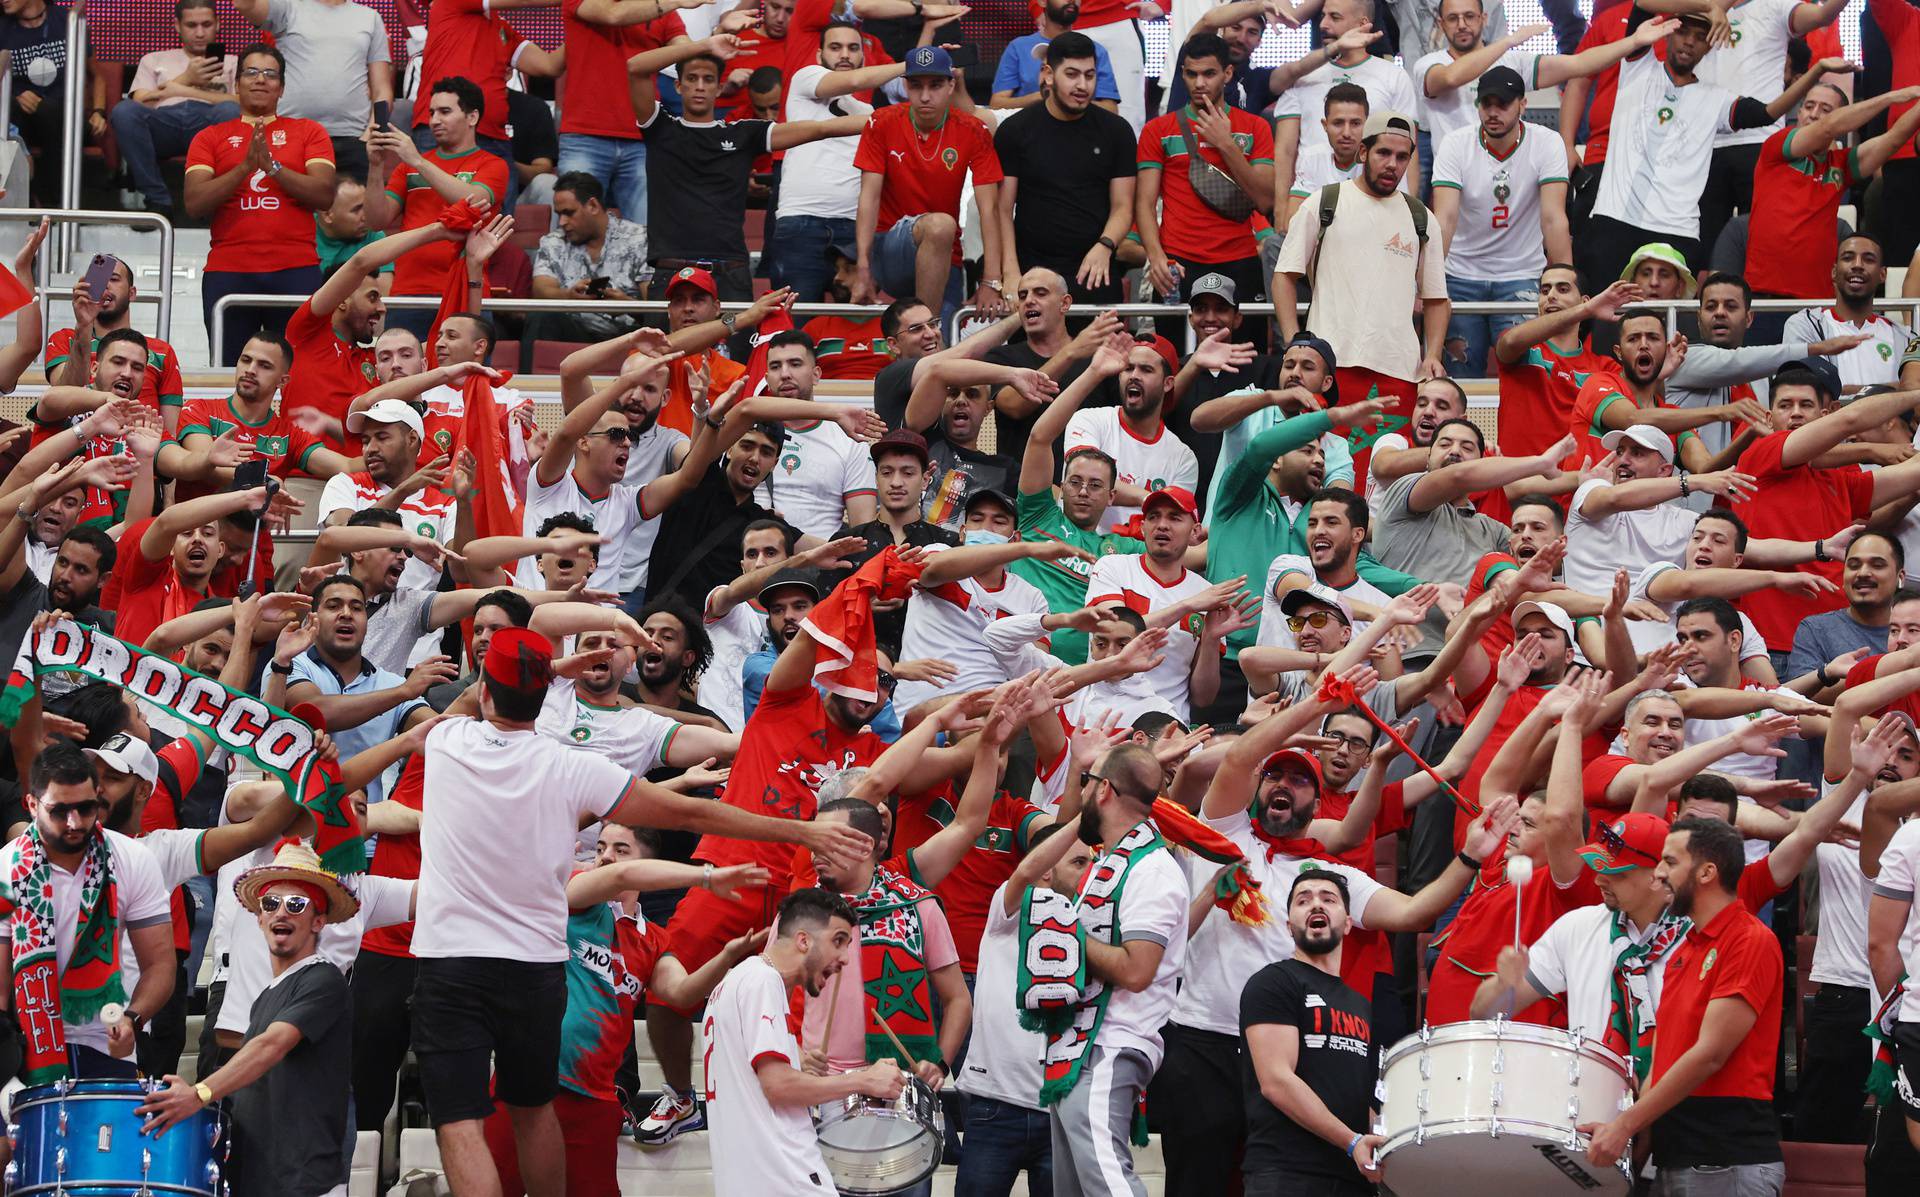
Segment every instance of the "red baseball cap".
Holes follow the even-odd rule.
[[[1286,748],[1270,754],[1261,762],[1257,774],[1263,775],[1283,764],[1294,764],[1306,770],[1314,780],[1317,793],[1323,793],[1325,788],[1322,766],[1317,756],[1300,748]]]
[[[1597,873],[1614,875],[1640,868],[1653,868],[1660,861],[1669,829],[1667,821],[1651,813],[1633,812],[1608,823],[1597,824],[1596,839],[1580,848],[1580,854],[1585,863]]]
[[[674,287],[685,285],[691,285],[718,300],[717,284],[709,271],[700,267],[687,266],[674,273],[668,281],[665,294],[670,294]]]
[[[1167,365],[1169,376],[1177,374],[1180,368],[1179,353],[1171,341],[1161,335],[1138,336],[1135,341],[1141,346],[1152,349],[1164,359]]]
[[[509,627],[492,634],[483,664],[485,675],[494,682],[518,693],[531,694],[543,692],[553,679],[553,645],[544,635],[525,628]]]
[[[1162,486],[1149,493],[1143,501],[1141,509],[1142,513],[1157,502],[1170,502],[1196,520],[1201,517],[1194,494],[1184,488],[1175,486]]]

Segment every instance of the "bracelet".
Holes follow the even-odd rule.
[[[1112,238],[1103,234],[1098,238],[1096,243],[1106,248],[1111,252],[1117,252],[1117,244]]]
[[[703,875],[700,882],[700,888],[712,890],[712,881],[715,870],[712,862],[703,862]]]
[[[1682,470],[1677,473],[1679,484],[1680,497],[1684,499],[1690,496],[1691,491],[1688,471]]]
[[[1471,870],[1478,872],[1483,868],[1484,863],[1471,857],[1466,851],[1462,850],[1457,855],[1457,859]]]
[[[1835,684],[1835,679],[1830,677],[1825,664],[1821,664],[1816,671],[1816,677],[1818,682],[1821,687],[1829,687]]]
[[[290,676],[293,671],[291,663],[284,665],[275,660],[269,662],[268,666],[268,670],[273,673],[282,676]]]
[[[1829,562],[1833,559],[1826,549],[1824,539],[1817,539],[1814,543],[1814,550],[1813,554],[1815,562]]]
[[[1351,1159],[1363,1138],[1362,1134],[1355,1134],[1346,1149],[1346,1155]]]

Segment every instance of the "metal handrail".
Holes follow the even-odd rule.
[[[135,302],[157,304],[156,336],[171,341],[172,286],[175,251],[175,231],[170,220],[160,213],[69,209],[31,208],[0,209],[0,221],[30,221],[36,223],[44,217],[51,218],[57,232],[70,225],[112,225],[118,227],[155,229],[161,234],[160,273],[162,281],[154,295],[136,295]],[[46,329],[52,327],[51,253],[43,248],[36,271]]]
[[[640,313],[665,314],[669,306],[665,300],[488,299],[483,306],[487,313],[635,314]],[[258,293],[234,293],[221,297],[213,306],[210,345],[211,362],[216,366],[225,359],[225,314],[235,306],[296,308],[311,297]],[[795,303],[790,310],[796,316],[834,315],[877,318],[885,306],[830,303]],[[414,310],[437,310],[442,301],[440,297],[430,296],[388,296],[383,299],[384,307]],[[731,301],[720,304],[722,313],[740,314],[754,305],[748,301]]]
[[[64,114],[63,141],[61,152],[63,167],[60,205],[67,209],[78,209],[80,202],[83,146],[86,110],[85,91],[87,83],[87,30],[83,5],[76,3],[68,11],[67,53],[63,91]],[[54,234],[55,251],[63,257],[73,249],[68,230],[60,229]]]
[[[667,301],[497,299],[485,302],[485,311],[497,313],[563,312],[568,313],[665,314]],[[295,308],[308,297],[257,293],[235,293],[223,297],[214,304],[211,349],[213,363],[225,360],[224,315],[232,306],[280,307]],[[1474,301],[1454,303],[1452,311],[1461,315],[1536,315],[1536,305],[1529,301]],[[872,318],[880,315],[886,306],[831,303],[795,303],[791,310],[795,316],[836,315]],[[1125,303],[1100,306],[1100,310],[1112,310],[1122,317],[1185,317],[1189,309],[1185,304]],[[1905,312],[1920,328],[1920,297],[1877,298],[1873,305],[1876,312]],[[1647,300],[1633,306],[1665,309],[1669,331],[1677,330],[1679,312],[1698,310],[1698,300]],[[435,296],[391,296],[383,301],[388,308],[437,310],[442,300]],[[1755,311],[1794,311],[1814,305],[1819,301],[1756,298],[1752,306]],[[949,345],[957,339],[957,330],[979,315],[971,305],[958,308],[947,326]],[[1244,303],[1238,308],[1243,316],[1270,317],[1276,312],[1272,302]],[[733,301],[720,304],[721,311],[737,314],[753,306],[749,301]],[[1299,309],[1304,319],[1311,306],[1304,302]],[[1192,349],[1191,328],[1186,332]]]

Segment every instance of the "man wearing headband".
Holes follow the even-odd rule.
[[[148,1120],[142,1132],[162,1137],[179,1121],[230,1097],[237,1168],[231,1179],[235,1192],[282,1192],[294,1197],[319,1197],[334,1190],[348,1171],[346,1112],[352,1054],[351,1002],[346,976],[318,950],[320,933],[328,924],[350,918],[360,905],[335,875],[324,870],[311,849],[294,842],[282,847],[270,865],[250,869],[238,878],[234,888],[241,905],[256,918],[272,957],[273,980],[254,1001],[244,1044],[228,1062],[196,1085],[174,1075],[138,1109]]]

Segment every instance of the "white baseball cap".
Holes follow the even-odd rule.
[[[375,403],[363,411],[350,413],[346,417],[344,423],[347,432],[358,435],[363,433],[368,422],[402,424],[408,427],[424,442],[425,438],[424,423],[418,411],[409,403],[396,399],[385,399]]]
[[[142,741],[125,733],[119,733],[107,739],[99,748],[85,749],[87,754],[116,772],[136,776],[150,785],[156,782],[158,773],[158,759],[150,746]]]
[[[1289,616],[1296,614],[1300,607],[1310,602],[1330,607],[1349,627],[1353,621],[1351,607],[1341,594],[1325,584],[1316,581],[1305,586],[1289,590],[1281,599],[1280,605],[1283,614]]]
[[[1561,630],[1568,638],[1571,643],[1575,634],[1574,623],[1570,615],[1561,607],[1553,603],[1533,601],[1527,601],[1514,606],[1511,619],[1518,637],[1518,625],[1523,617],[1532,613],[1543,614],[1553,626]]]
[[[1642,447],[1657,452],[1669,465],[1675,461],[1675,448],[1672,439],[1662,431],[1649,425],[1637,424],[1625,429],[1608,431],[1601,439],[1602,446],[1610,451],[1617,449],[1622,441],[1629,440]]]

